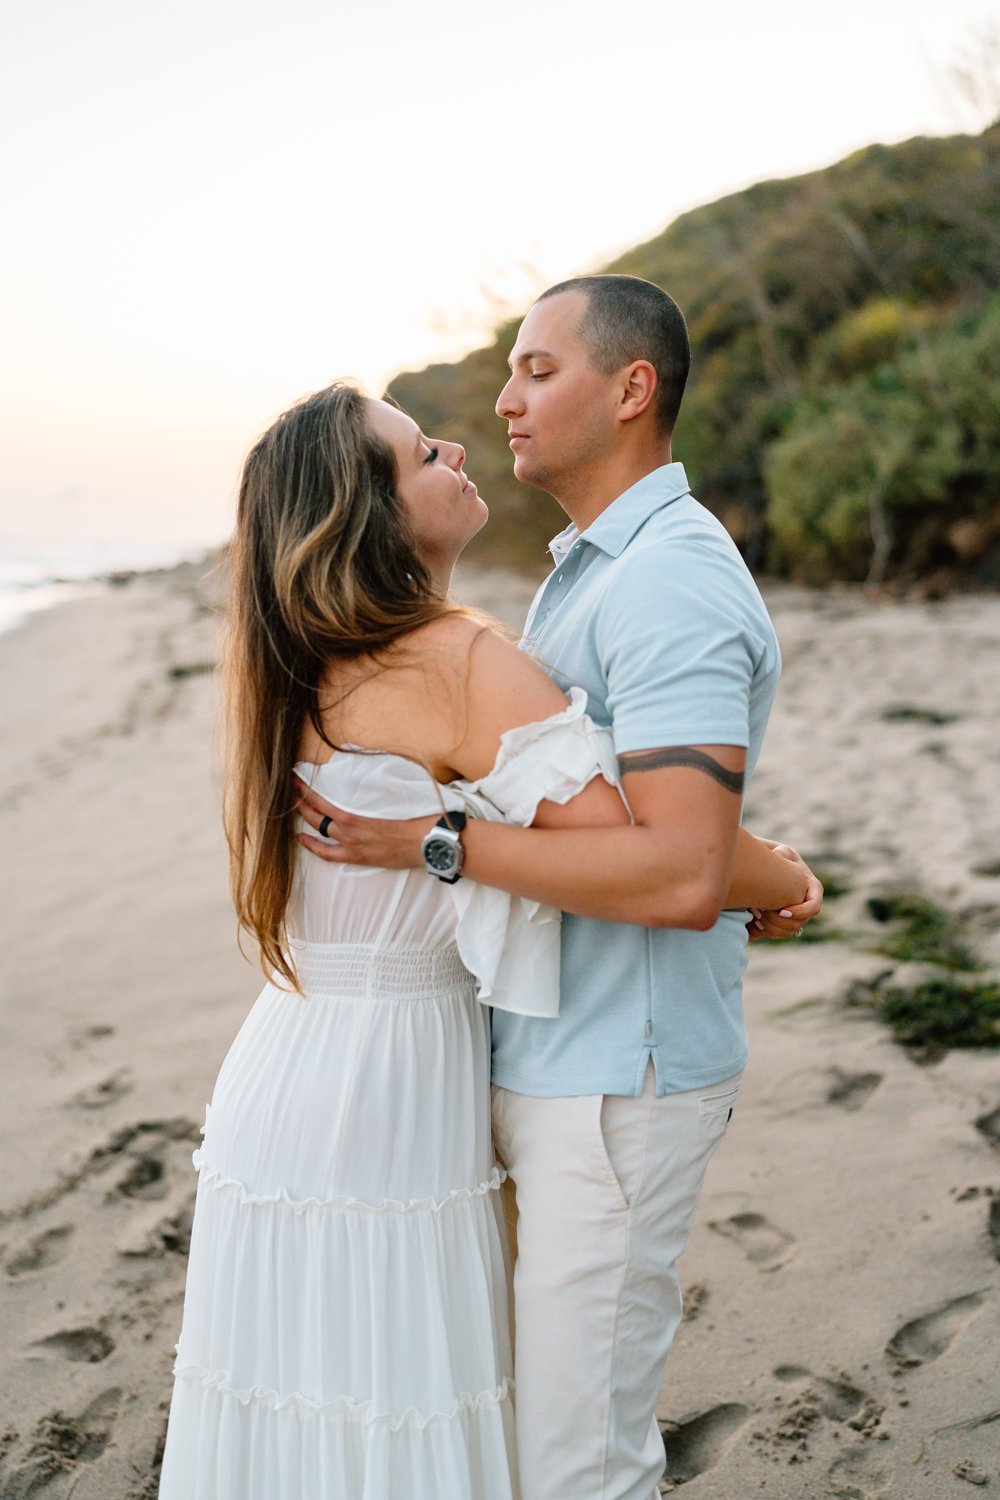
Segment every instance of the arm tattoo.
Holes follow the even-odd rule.
[[[627,752],[618,757],[618,766],[621,774],[678,766],[693,768],[705,772],[727,790],[741,796],[744,788],[744,773],[740,771],[731,771],[722,766],[715,758],[704,752],[690,747],[664,747],[642,751]]]

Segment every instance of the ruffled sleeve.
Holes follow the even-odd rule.
[[[471,816],[528,826],[542,800],[565,804],[599,774],[617,786],[616,764],[610,731],[598,727],[585,713],[587,699],[584,690],[574,686],[567,709],[543,721],[516,727],[503,735],[496,762],[488,775],[474,782],[458,781],[449,784],[448,791],[457,793]],[[532,1017],[554,1018],[558,1015],[561,911],[464,879],[450,887],[457,911],[456,939],[461,959],[479,981],[479,999],[497,1008]]]

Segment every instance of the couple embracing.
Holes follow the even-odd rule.
[[[740,994],[748,936],[792,936],[819,908],[822,889],[797,855],[740,829],[743,787],[757,757],[780,670],[777,642],[759,594],[724,528],[694,500],[670,444],[690,360],[684,318],[665,292],[636,278],[597,275],[552,287],[521,324],[496,412],[508,423],[516,477],[552,493],[569,516],[517,650],[489,621],[446,600],[455,559],[487,518],[459,445],[424,436],[406,414],[341,382],[294,405],[258,441],[245,462],[231,562],[226,810],[236,908],[271,977],[226,1057],[207,1114],[183,1320],[160,1500],[654,1500],[665,1459],[654,1410],[667,1352],[682,1313],[677,1271],[708,1162],[730,1121],[747,1055]],[[500,1187],[512,1183],[518,1214],[513,1293]]]

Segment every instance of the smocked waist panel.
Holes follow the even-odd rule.
[[[475,983],[473,977],[463,963],[455,945],[433,948],[405,947],[380,947],[369,944],[319,944],[290,939],[289,951],[305,994],[328,994],[352,998],[417,999],[465,988]]]

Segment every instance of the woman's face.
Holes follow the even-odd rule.
[[[381,400],[368,400],[368,424],[372,431],[393,449],[397,475],[397,492],[406,512],[421,558],[432,571],[450,568],[468,541],[483,527],[489,512],[462,469],[466,454],[460,444],[425,438],[411,417]]]

